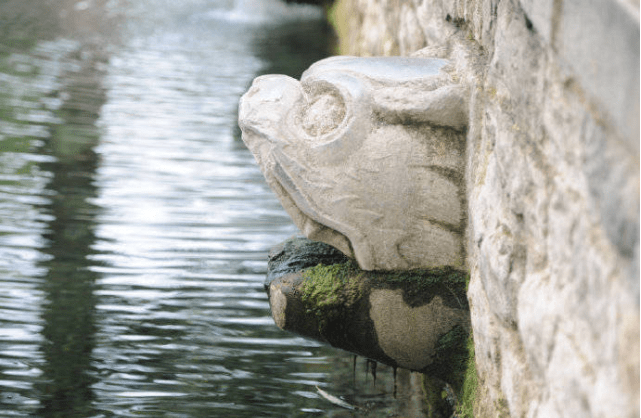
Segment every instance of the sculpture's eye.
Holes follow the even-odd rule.
[[[303,110],[301,124],[306,133],[312,137],[324,136],[339,127],[345,118],[346,108],[343,98],[336,90],[325,90],[320,94],[314,95],[307,107]]]

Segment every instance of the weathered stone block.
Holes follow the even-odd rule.
[[[405,272],[374,272],[361,270],[351,261],[335,264],[323,265],[330,261],[326,255],[334,250],[327,245],[296,237],[278,246],[270,259],[268,275],[272,278],[267,287],[273,319],[281,329],[318,340],[391,366],[424,372],[460,388],[467,355],[466,344],[470,330],[469,309],[465,295],[467,273],[449,267]],[[306,252],[308,248],[319,249],[317,253]],[[302,264],[315,266],[297,270]],[[300,264],[301,258],[307,258],[306,263]]]

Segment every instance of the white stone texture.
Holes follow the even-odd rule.
[[[467,92],[452,80],[447,60],[414,58],[358,58],[336,57],[318,62],[303,74],[300,82],[288,77],[275,75],[258,77],[240,102],[239,121],[245,143],[254,154],[268,182],[295,223],[308,238],[329,244],[356,260],[363,270],[391,270],[448,266],[461,267],[464,259],[464,179],[465,149],[464,130],[467,123]]]
[[[471,273],[469,293],[481,395],[476,412],[477,417],[639,417],[639,2],[620,0],[387,0],[341,0],[352,4],[355,22],[361,13],[382,17],[384,24],[370,19],[363,31],[398,27],[398,19],[413,21],[407,14],[414,10],[421,31],[400,30],[391,36],[404,55],[413,53],[407,46],[424,41],[429,47],[413,55],[450,57],[462,82],[470,84],[467,169],[468,219],[467,263]],[[351,53],[384,54],[381,45],[359,43]],[[399,12],[381,13],[391,7]]]

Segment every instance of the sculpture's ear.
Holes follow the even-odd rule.
[[[428,91],[407,87],[388,87],[377,90],[374,94],[374,110],[380,118],[390,123],[425,123],[435,126],[451,127],[457,130],[464,130],[468,124],[468,105],[467,100],[468,94],[466,86],[451,84]]]

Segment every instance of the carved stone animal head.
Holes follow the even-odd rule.
[[[383,270],[421,268],[447,265],[460,266],[463,261],[464,200],[463,181],[465,138],[464,133],[467,123],[466,90],[454,82],[447,60],[415,58],[369,58],[335,57],[320,61],[309,68],[299,81],[283,75],[258,76],[240,102],[239,121],[244,141],[255,157],[269,184],[294,222],[308,238],[329,244],[356,260],[364,270]]]

